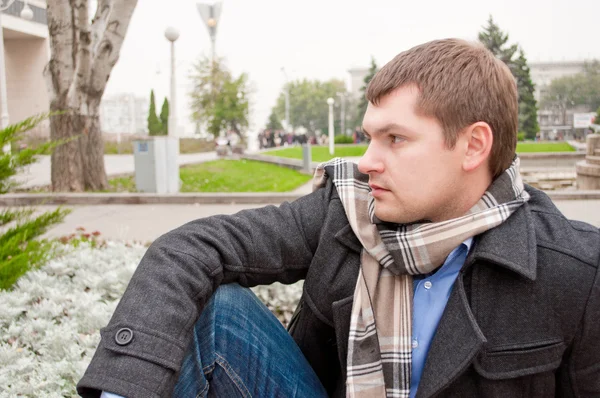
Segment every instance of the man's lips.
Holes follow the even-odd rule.
[[[389,192],[389,190],[382,187],[376,184],[369,184],[369,185],[371,189],[371,194],[375,197],[379,196],[385,193],[385,192]]]

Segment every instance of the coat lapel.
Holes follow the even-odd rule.
[[[435,395],[448,386],[455,378],[466,370],[487,341],[477,322],[477,313],[474,313],[467,297],[463,278],[467,269],[483,262],[508,269],[530,280],[535,280],[537,263],[535,232],[529,206],[525,204],[502,224],[477,237],[473,247],[456,281],[430,347],[417,393],[417,398],[427,398]],[[471,286],[473,292],[481,287]]]
[[[462,279],[459,277],[453,289],[431,345],[421,379],[417,393],[417,398],[430,397],[445,387],[470,364],[483,345],[486,341],[485,337],[476,322],[468,303]]]

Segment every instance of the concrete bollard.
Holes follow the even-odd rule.
[[[304,172],[308,174],[312,174],[311,163],[312,162],[311,157],[311,148],[310,144],[302,144],[302,146],[303,172]]]

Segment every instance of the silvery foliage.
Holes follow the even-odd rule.
[[[38,270],[31,271],[19,279],[13,290],[0,292],[0,398],[20,396],[38,398],[76,396],[75,386],[87,367],[100,340],[99,329],[106,326],[136,267],[146,250],[143,246],[112,242],[108,242],[104,248],[96,249],[84,244],[61,257],[50,262]],[[288,286],[277,284],[252,288],[258,297],[273,311],[284,324],[288,322],[302,291],[301,283]]]

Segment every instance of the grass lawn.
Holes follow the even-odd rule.
[[[576,150],[566,142],[519,142],[517,145],[517,153],[545,152],[573,152]]]
[[[312,161],[321,162],[327,161],[335,157],[360,157],[365,153],[367,146],[365,145],[346,145],[342,146],[336,146],[334,155],[332,157],[329,153],[329,146],[311,146],[311,155]],[[302,159],[302,148],[298,146],[264,152],[265,155],[279,156],[280,157],[298,159]]]
[[[360,157],[366,152],[367,145],[356,145],[352,146],[349,145],[345,146],[335,146],[335,153],[332,157],[327,146],[311,146],[312,157],[312,161],[319,162],[323,162],[331,159],[335,157]],[[517,145],[517,153],[546,152],[572,152],[576,150],[566,142],[519,142]],[[265,152],[264,155],[269,155],[297,159],[302,159],[302,150],[300,146],[286,148]]]
[[[181,192],[285,192],[293,190],[310,180],[311,176],[300,173],[294,170],[266,163],[247,160],[218,160],[180,168],[180,177],[183,182]],[[126,192],[135,192],[135,181],[133,176],[110,179],[111,191]]]

